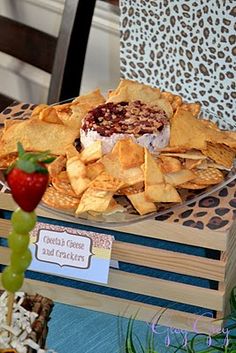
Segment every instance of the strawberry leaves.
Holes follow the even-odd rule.
[[[23,147],[21,143],[19,141],[17,144],[18,156],[18,158],[14,165],[10,167],[12,170],[12,167],[16,167],[28,173],[40,172],[41,173],[48,173],[47,169],[44,165],[50,163],[55,159],[54,157],[49,155],[49,151],[39,152],[40,153],[25,152]]]

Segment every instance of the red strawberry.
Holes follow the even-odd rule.
[[[52,162],[54,158],[48,156],[48,151],[40,153],[26,153],[20,143],[18,143],[18,158],[16,162],[10,167],[6,174],[6,179],[8,184],[11,189],[12,195],[13,198],[16,202],[24,211],[28,212],[32,212],[36,208],[40,201],[47,187],[48,183],[49,175],[47,169],[44,164]]]

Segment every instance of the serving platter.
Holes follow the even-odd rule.
[[[46,211],[62,217],[74,223],[78,223],[97,226],[110,225],[117,226],[139,222],[151,218],[157,218],[168,213],[173,212],[190,204],[198,201],[218,191],[236,178],[236,163],[229,172],[224,171],[224,180],[221,182],[213,186],[212,185],[204,189],[198,190],[194,190],[182,189],[178,190],[182,200],[182,203],[157,203],[157,211],[143,215],[138,214],[137,212],[129,201],[125,196],[115,196],[115,199],[124,209],[114,213],[92,214],[86,212],[78,215],[75,215],[74,211],[68,211],[49,206],[42,201],[39,207]],[[215,122],[223,130],[232,130],[232,125],[228,124],[226,119],[219,118],[212,112],[203,109],[199,118],[203,118]],[[74,99],[69,100],[58,103],[59,104],[68,103]],[[3,186],[7,189],[7,184]]]

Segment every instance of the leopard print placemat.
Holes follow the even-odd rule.
[[[179,224],[203,230],[208,229],[218,231],[226,231],[231,227],[236,215],[236,179],[222,189],[210,195],[203,198],[199,201],[192,203],[187,206],[180,207],[162,216],[156,218],[156,220]],[[28,118],[36,105],[21,103],[20,104],[12,105],[6,108],[0,115],[0,123],[3,123],[5,119],[19,119],[23,120]],[[0,192],[9,192],[0,173]]]
[[[123,78],[131,79],[182,95],[188,101],[200,101],[204,107],[212,111],[221,118],[225,117],[233,130],[236,125],[236,81],[235,77],[236,61],[236,38],[235,29],[236,5],[234,1],[207,0],[203,1],[190,0],[186,1],[166,0],[142,0],[138,1],[120,0],[121,16],[120,20],[121,40],[120,56],[121,66],[121,74]]]
[[[17,103],[12,103],[11,105],[7,107],[1,112],[0,113],[0,128],[3,127],[4,123],[4,121],[9,119],[14,120],[22,120],[27,119],[30,117],[32,110],[37,106],[33,104],[24,103],[20,103],[16,102]]]
[[[158,220],[177,223],[186,226],[188,226],[199,229],[206,229],[222,231],[228,230],[231,226],[235,218],[236,214],[236,179],[220,190],[210,195],[203,198],[199,201],[191,204],[187,206],[182,207],[162,216],[155,218]]]

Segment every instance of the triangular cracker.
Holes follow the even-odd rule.
[[[207,145],[205,149],[202,149],[202,153],[217,163],[227,168],[231,168],[233,166],[233,162],[235,157],[235,151],[231,149],[231,148],[225,145],[221,144],[215,144],[208,142],[207,141]]]

